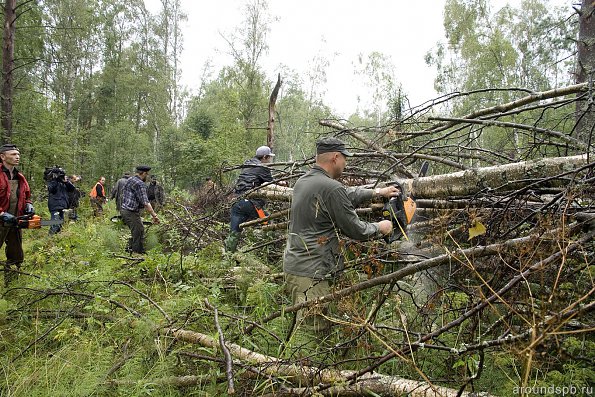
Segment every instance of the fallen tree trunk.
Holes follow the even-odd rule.
[[[370,392],[385,396],[438,397],[454,397],[459,395],[457,390],[403,378],[375,373],[370,373],[360,377],[352,384],[347,384],[347,379],[357,373],[357,371],[324,369],[316,367],[290,363],[275,357],[264,355],[231,343],[227,343],[230,353],[238,359],[258,368],[264,374],[282,377],[288,380],[302,384],[317,385],[321,383],[335,385],[330,388],[325,388],[322,392],[318,392],[316,387],[290,389],[277,395],[294,395],[305,396],[319,394],[337,396],[353,396],[369,394]],[[165,333],[180,341],[199,345],[210,348],[219,348],[219,342],[214,338],[205,334],[184,329],[166,328]],[[475,394],[465,392],[459,396],[470,397]],[[489,397],[488,393],[481,396]]]
[[[535,161],[529,161],[467,170],[448,174],[403,180],[399,182],[416,198],[432,198],[432,199],[472,195],[486,189],[498,189],[504,191],[513,191],[527,186],[541,179],[567,175],[587,166],[587,154],[567,157],[547,158]],[[558,180],[548,179],[546,187],[559,186],[565,184]]]
[[[134,386],[145,383],[149,383],[164,386],[187,387],[195,386],[212,381],[212,376],[211,374],[197,376],[193,375],[176,377],[176,376],[167,377],[158,379],[154,379],[150,381],[146,380],[111,379],[105,382],[107,386]]]
[[[498,190],[502,192],[515,191],[540,181],[540,187],[556,187],[563,186],[568,182],[561,178],[595,165],[594,161],[589,163],[588,154],[574,156],[564,157],[544,158],[540,160],[511,163],[502,165],[470,169],[447,174],[398,180],[408,193],[412,195],[417,199],[438,199],[473,195],[485,190]],[[290,201],[292,193],[292,188],[280,188],[269,186],[267,188],[252,193],[250,197],[260,197],[277,201]]]
[[[509,111],[513,109],[522,107],[531,103],[553,98],[574,94],[588,89],[587,83],[581,83],[573,85],[541,92],[534,92],[527,96],[510,102],[478,110],[461,117],[461,119],[472,119],[490,115],[495,115]],[[436,124],[427,131],[437,132],[446,130],[459,123],[451,120],[450,122]]]

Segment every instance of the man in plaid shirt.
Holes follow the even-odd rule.
[[[144,165],[140,165],[136,167],[136,173],[134,177],[129,178],[124,186],[122,194],[121,213],[123,222],[131,229],[131,238],[129,248],[131,252],[136,253],[144,254],[145,252],[143,244],[144,228],[141,217],[140,212],[144,207],[152,216],[154,223],[160,223],[157,215],[151,205],[147,195],[147,188],[145,182],[147,179],[151,167]]]

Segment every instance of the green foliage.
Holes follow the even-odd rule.
[[[128,236],[128,230],[118,226],[106,219],[86,219],[65,226],[62,232],[54,236],[47,236],[47,230],[25,230],[26,269],[40,278],[22,275],[18,280],[18,286],[27,286],[27,290],[3,290],[3,297],[0,301],[0,322],[3,382],[0,386],[3,395],[57,395],[82,396],[91,394],[139,396],[148,393],[163,395],[180,395],[178,389],[153,383],[150,381],[175,374],[178,363],[175,357],[167,354],[168,339],[155,338],[155,326],[164,320],[163,315],[141,295],[127,285],[153,297],[167,313],[192,312],[208,293],[213,301],[218,301],[220,293],[215,286],[207,290],[199,280],[207,275],[212,277],[215,264],[224,273],[226,269],[221,263],[220,246],[205,250],[199,256],[185,256],[183,265],[192,277],[184,283],[174,281],[177,273],[172,271],[178,265],[179,255],[149,254],[141,265],[117,257],[122,254],[123,242]],[[132,384],[125,387],[110,386],[105,383],[106,375],[120,362],[113,377]],[[31,350],[23,350],[31,341],[35,341]],[[56,296],[43,291],[63,291]],[[142,318],[135,318],[134,311],[142,313]],[[124,305],[118,309],[112,302],[119,302]]]
[[[0,299],[0,323],[3,323],[6,319],[7,313],[9,309],[9,303],[8,301],[4,299]]]
[[[395,68],[390,57],[378,52],[372,52],[365,57],[362,53],[359,56],[356,73],[364,79],[364,85],[372,92],[371,96],[370,103],[361,103],[365,117],[375,126],[385,125],[388,121],[397,122],[401,120],[401,111],[405,98],[394,73]]]
[[[192,132],[197,133],[201,137],[206,140],[211,136],[213,132],[214,122],[213,118],[209,115],[203,110],[198,110],[200,111],[190,113],[189,117],[186,118],[186,122],[187,126]]]
[[[482,0],[448,0],[445,6],[444,21],[447,43],[440,43],[433,52],[428,53],[426,59],[428,63],[437,67],[439,73],[434,85],[439,93],[506,87],[528,88],[537,91],[542,91],[561,84],[560,78],[567,75],[565,69],[570,65],[557,61],[565,58],[574,49],[573,44],[568,38],[573,37],[576,26],[566,23],[561,9],[546,6],[543,1],[522,1],[520,8],[505,7],[495,13],[490,9],[489,2]],[[507,92],[487,92],[480,98],[463,98],[459,103],[461,115],[469,111],[470,106],[483,107],[512,100]]]
[[[162,54],[163,48],[159,42],[164,31],[160,23],[171,23],[172,15],[161,21],[151,19],[141,3],[135,2],[125,4],[112,1],[80,1],[64,2],[52,0],[30,5],[21,11],[17,23],[15,50],[18,64],[14,69],[18,85],[13,98],[13,141],[21,147],[23,168],[35,191],[43,188],[42,174],[43,167],[59,164],[70,172],[83,175],[85,180],[104,174],[109,182],[118,178],[124,170],[131,170],[134,165],[144,162],[154,165],[159,156],[161,131],[175,123],[172,116],[170,98],[164,94],[176,83],[170,69],[170,54]],[[183,21],[184,13],[176,13],[176,18]]]
[[[295,160],[311,156],[315,151],[315,142],[317,138],[324,130],[318,125],[318,120],[334,117],[329,108],[320,101],[315,101],[304,91],[300,77],[288,71],[284,78],[284,94],[278,101],[276,107],[277,121],[275,125],[276,143],[275,152],[280,159]]]

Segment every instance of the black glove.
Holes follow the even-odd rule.
[[[18,222],[17,218],[13,215],[7,212],[5,212],[1,215],[0,216],[0,220],[2,220],[4,224],[4,225],[11,226],[16,226]]]
[[[35,211],[33,205],[31,203],[27,203],[25,207],[25,209],[24,213],[27,215],[34,215],[35,213]]]

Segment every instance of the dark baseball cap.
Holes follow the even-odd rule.
[[[136,171],[139,172],[147,172],[151,170],[151,167],[146,165],[140,165],[136,167]]]
[[[344,142],[337,138],[332,137],[323,138],[318,140],[316,144],[317,154],[321,154],[331,152],[339,152],[348,157],[354,156],[353,154],[346,149]]]

